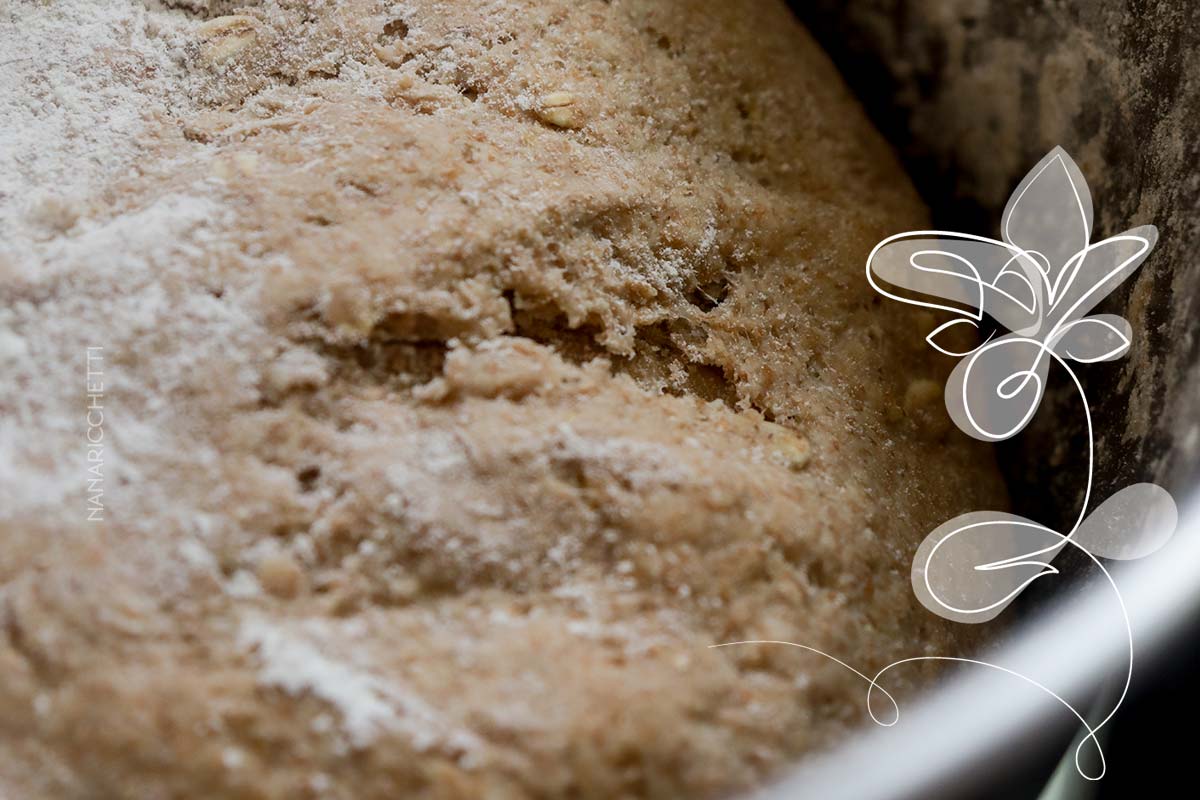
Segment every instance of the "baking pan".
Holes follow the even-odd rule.
[[[1056,145],[1073,155],[1093,191],[1097,238],[1147,223],[1158,227],[1158,244],[1139,271],[1108,297],[1097,310],[1129,319],[1134,341],[1126,358],[1078,369],[1093,415],[1096,469],[1092,504],[1131,483],[1150,481],[1171,492],[1180,512],[1174,537],[1147,558],[1111,565],[1133,635],[1131,692],[1152,684],[1186,648],[1200,621],[1200,357],[1194,303],[1200,292],[1200,105],[1200,4],[1070,0],[1058,3],[890,0],[823,1],[792,4],[836,62],[876,123],[894,144],[933,211],[936,228],[996,237],[1006,199],[1028,169]],[[1012,673],[964,665],[917,701],[902,705],[897,722],[889,727],[870,725],[833,751],[812,757],[757,795],[766,798],[1084,797],[1141,766],[1100,759],[1111,732],[1121,730],[1130,652],[1120,607],[1103,575],[1068,557],[1059,576],[1039,581],[1006,613],[1013,618],[1007,634],[980,657]],[[1080,466],[1088,435],[1071,382],[1052,376],[1040,409],[1028,429],[999,448],[1016,512],[1050,526],[1067,525],[1085,496]],[[1092,743],[1071,708],[1092,726],[1116,710]]]

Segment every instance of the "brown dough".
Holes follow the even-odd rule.
[[[14,466],[0,525],[0,794],[17,798],[706,798],[750,787],[864,720],[865,684],[840,666],[790,647],[708,647],[739,639],[787,640],[819,648],[868,673],[901,656],[960,653],[974,638],[921,609],[910,591],[908,562],[924,534],[954,514],[1005,503],[990,451],[949,429],[938,391],[951,365],[922,341],[935,322],[877,299],[862,272],[877,239],[925,224],[922,203],[825,58],[780,3],[743,0],[225,2],[190,0],[132,15],[129,30],[77,66],[139,96],[140,132],[102,186],[37,206],[43,239],[1,255],[8,460]],[[84,507],[84,347],[103,346],[104,522],[89,522]],[[913,667],[887,685],[901,697],[931,676]],[[130,50],[134,39],[167,54],[154,69]]]

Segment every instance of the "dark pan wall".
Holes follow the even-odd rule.
[[[1108,236],[1144,222],[1158,225],[1161,239],[1143,267],[1096,311],[1126,315],[1136,335],[1130,355],[1116,363],[1080,366],[1095,415],[1099,450],[1097,499],[1135,480],[1157,480],[1182,498],[1200,478],[1200,191],[1200,3],[1184,0],[1154,2],[946,0],[810,0],[792,4],[833,57],[884,133],[894,142],[934,212],[937,226],[996,237],[1000,213],[1013,186],[1050,148],[1059,143],[1076,159],[1091,185],[1096,212],[1096,236]],[[1003,454],[1018,510],[1050,524],[1074,517],[1082,485],[1082,416],[1068,377],[1051,372],[1051,387],[1035,425],[1011,442]]]

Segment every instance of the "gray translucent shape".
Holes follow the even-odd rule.
[[[962,623],[979,623],[994,619],[1028,585],[1043,575],[1058,573],[1049,561],[1062,545],[1063,537],[1050,529],[1017,515],[991,511],[962,514],[938,527],[922,542],[913,560],[912,583],[915,594],[926,608],[944,618]]]
[[[947,310],[979,320],[987,313],[1008,330],[1045,341],[1058,335],[1067,325],[1083,317],[1140,265],[1157,241],[1157,229],[1151,225],[1138,227],[1091,245],[1092,209],[1089,189],[1075,162],[1060,148],[1053,149],[1028,174],[1010,197],[1001,222],[1002,240],[943,231],[917,231],[887,238],[874,249],[868,261],[868,276],[874,287],[885,295],[908,303]],[[959,304],[949,305],[890,292],[886,285]]]
[[[1173,535],[1178,521],[1178,511],[1171,495],[1160,486],[1149,483],[1138,483],[1124,488],[1111,496],[1088,516],[1073,537],[1076,543],[1098,557],[1116,560],[1130,560],[1145,557],[1160,549]]]
[[[1157,242],[1157,228],[1151,224],[1134,228],[1094,244],[1072,256],[1050,284],[1050,300],[1046,315],[1046,329],[1052,332],[1068,322],[1083,317],[1138,268]]]
[[[946,310],[980,319],[985,311],[1008,329],[1032,334],[1041,328],[1046,284],[1037,264],[1027,255],[996,240],[949,232],[922,231],[891,237],[875,250],[869,262],[869,275],[877,290],[888,296],[908,303]],[[940,303],[916,301],[912,298],[891,293],[878,283],[877,279],[899,288],[964,305],[970,309]],[[936,238],[928,237],[929,232],[938,234]]]
[[[1002,441],[1016,434],[1026,426],[1036,412],[1044,392],[1051,357],[1041,342],[1014,333],[986,343],[956,365],[945,385],[945,403],[950,416],[959,429],[973,438],[990,442]]]
[[[1155,226],[1143,226],[1090,245],[1093,214],[1090,193],[1077,164],[1060,148],[1053,149],[1033,168],[1012,194],[1001,221],[1003,241],[943,231],[917,231],[890,237],[876,245],[868,260],[867,275],[873,287],[886,296],[913,305],[953,312],[958,317],[940,325],[926,337],[931,346],[948,355],[964,358],[952,373],[944,391],[948,413],[961,430],[976,439],[994,442],[1012,437],[1027,425],[1040,403],[1051,361],[1090,363],[1118,358],[1128,352],[1133,332],[1127,321],[1114,315],[1083,316],[1139,267],[1158,239]],[[1013,333],[958,353],[941,345],[939,335],[949,328],[967,324],[979,329],[986,314]]]
[[[1063,327],[1052,342],[1052,349],[1059,357],[1082,363],[1092,363],[1120,358],[1127,352],[1131,344],[1132,330],[1128,321],[1118,315],[1104,314],[1079,319]]]
[[[1058,572],[1049,562],[1068,544],[1068,538],[1042,525],[1011,513],[991,511],[965,513],[939,526],[926,537],[914,556],[911,578],[915,595],[928,610],[951,621],[978,624],[993,619],[1035,579]],[[1070,538],[1073,545],[1097,558],[1128,560],[1144,557],[1160,549],[1174,533],[1179,518],[1175,504],[1168,491],[1154,484],[1140,483],[1121,489],[1092,511]]]
[[[1055,147],[1034,166],[1012,193],[1002,216],[1001,231],[1004,241],[1030,254],[1041,263],[1051,283],[1071,258],[1088,246],[1091,239],[1093,212],[1091,196],[1085,179],[1077,165],[1061,147]]]

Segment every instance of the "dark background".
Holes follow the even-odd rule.
[[[1092,187],[1098,238],[1147,222],[1159,226],[1160,242],[1141,269],[1096,310],[1129,318],[1136,336],[1129,356],[1114,363],[1081,368],[1097,428],[1097,502],[1128,483],[1149,479],[1167,487],[1181,504],[1200,483],[1197,453],[1181,445],[1200,422],[1200,238],[1200,3],[1185,1],[1044,0],[794,0],[792,7],[830,54],[880,130],[892,142],[931,209],[935,227],[995,236],[1008,194],[1030,167],[1055,145],[1061,145],[1076,159]],[[1200,614],[1160,653],[1138,653],[1131,693],[1109,729],[1107,777],[1080,797],[1191,796],[1200,734],[1190,728],[1200,709],[1200,693],[1188,683],[1200,670]],[[1076,513],[1082,490],[1083,423],[1068,383],[1053,379],[1034,424],[999,451],[1017,513],[1058,526]],[[1030,753],[1025,780],[978,796],[1034,797],[1057,755]]]

